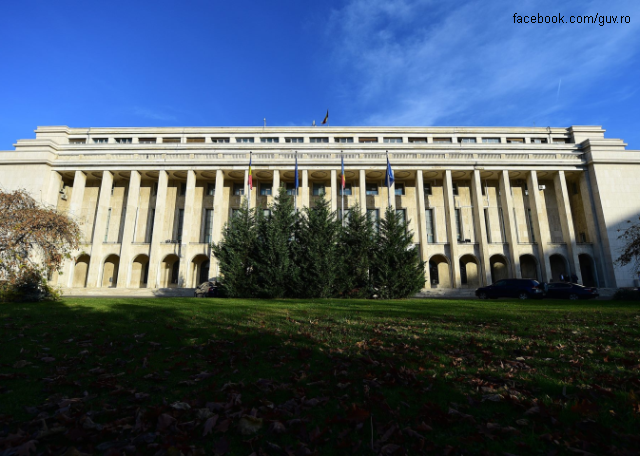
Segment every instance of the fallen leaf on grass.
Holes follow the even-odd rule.
[[[209,418],[208,418],[204,425],[203,437],[204,437],[210,433],[211,433],[218,419],[218,415],[215,415]]]
[[[239,431],[244,435],[250,435],[256,433],[262,426],[263,422],[262,418],[258,418],[248,415],[243,415],[243,417],[239,420],[238,425]]]
[[[171,404],[171,407],[177,410],[189,410],[191,409],[190,405],[184,402],[180,402],[178,401]]]
[[[168,414],[163,414],[158,417],[158,421],[157,426],[158,431],[162,431],[168,428],[174,423],[177,422],[175,418]]]
[[[31,362],[24,360],[20,360],[13,365],[13,368],[22,368],[32,364]]]
[[[41,358],[41,361],[48,363],[54,362],[55,360],[55,358],[51,357],[45,357]]]

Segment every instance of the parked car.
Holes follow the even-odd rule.
[[[208,281],[201,284],[195,289],[194,293],[194,297],[200,298],[207,297],[217,297],[219,296],[217,283],[215,282]]]
[[[504,279],[494,283],[490,286],[478,288],[475,293],[478,298],[483,299],[492,298],[515,297],[523,300],[531,298],[538,299],[542,299],[544,295],[544,287],[537,280],[529,279]]]
[[[548,283],[545,297],[552,299],[569,299],[573,300],[582,299],[592,299],[599,296],[598,290],[596,288],[588,287],[573,283],[566,283],[559,282],[555,283]]]

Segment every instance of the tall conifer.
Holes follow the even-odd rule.
[[[370,297],[372,294],[370,276],[370,270],[376,245],[376,240],[373,222],[367,215],[362,213],[360,208],[357,204],[349,209],[347,218],[341,226],[338,246],[341,270],[339,277],[340,291],[344,296],[359,297]]]

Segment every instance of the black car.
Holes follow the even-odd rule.
[[[515,297],[523,300],[531,298],[542,299],[544,295],[544,287],[537,280],[529,279],[504,279],[494,283],[490,286],[478,288],[475,293],[478,298],[483,299],[492,298]]]
[[[217,283],[209,281],[203,283],[196,288],[194,292],[194,297],[202,298],[205,297],[217,297],[219,296]]]
[[[555,299],[569,299],[573,300],[582,299],[592,299],[599,296],[598,290],[595,288],[582,286],[582,285],[571,283],[556,282],[558,283],[551,283],[547,284],[547,290],[545,296],[546,298]]]

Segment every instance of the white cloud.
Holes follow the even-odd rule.
[[[458,124],[485,123],[490,119],[505,119],[516,115],[527,120],[536,113],[548,115],[576,101],[578,96],[590,91],[593,103],[598,102],[598,83],[628,65],[636,56],[640,38],[640,3],[612,0],[606,3],[571,1],[560,4],[549,0],[516,2],[506,0],[457,2],[437,2],[430,0],[351,0],[344,8],[332,12],[328,34],[334,39],[334,60],[344,78],[341,82],[341,95],[352,108],[350,116],[356,123],[378,125],[428,125],[455,120]],[[631,23],[624,24],[514,24],[512,15],[516,14],[563,14],[566,22],[571,15],[601,14],[631,16]],[[557,93],[560,78],[563,84],[558,98]]]

